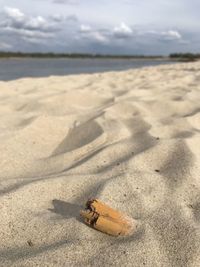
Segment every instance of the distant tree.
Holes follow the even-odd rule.
[[[173,59],[177,59],[181,61],[195,61],[199,59],[200,59],[200,54],[189,53],[189,52],[187,53],[173,53],[168,56]]]
[[[12,52],[8,52],[0,51],[0,58],[9,58],[13,57],[22,58],[98,58],[123,59],[157,59],[164,58],[161,56],[157,56],[147,55],[149,56],[141,55],[127,55],[101,54],[92,54],[86,53],[87,54],[78,53],[55,53],[51,52],[43,53],[38,52],[32,53]]]

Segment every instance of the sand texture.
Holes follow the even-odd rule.
[[[0,83],[0,208],[1,212],[0,227],[0,267],[20,266],[53,266],[57,267],[66,266],[109,266],[196,267],[200,266],[200,62],[160,66],[126,71],[87,75],[41,78],[33,79],[29,78]],[[137,222],[136,232],[128,237],[112,237],[90,228],[81,221],[79,211],[89,197],[94,197],[130,216]]]

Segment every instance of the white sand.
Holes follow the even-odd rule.
[[[126,71],[100,74],[32,79],[24,79],[8,82],[0,82],[0,206],[1,210],[0,231],[0,266],[80,266],[155,266],[196,267],[200,266],[200,63],[184,63]],[[79,210],[88,197],[97,197],[101,200],[133,217],[137,221],[139,226],[135,234],[127,238],[115,238],[94,230],[82,223],[79,217]]]

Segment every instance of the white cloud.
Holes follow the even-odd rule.
[[[87,39],[93,42],[103,43],[105,44],[109,42],[108,38],[105,33],[106,32],[99,30],[101,29],[92,29],[92,27],[88,25],[81,24],[80,27],[80,31],[82,38]]]
[[[33,17],[31,16],[27,16],[18,9],[17,8],[5,7],[2,14],[3,16],[3,23],[1,23],[1,27],[7,28],[6,27],[10,28],[19,29],[24,29],[44,31],[50,31],[55,26],[55,22],[54,24],[51,22],[46,20],[44,17],[40,16]]]
[[[81,24],[80,27],[80,32],[83,33],[87,33],[92,31],[90,30],[92,30],[90,26],[88,25]]]
[[[0,25],[1,32],[4,36],[8,36],[5,39],[11,38],[17,40],[23,40],[30,43],[42,43],[46,40],[54,38],[59,29],[58,27],[58,23],[49,18],[45,18],[41,16],[29,16],[25,15],[22,11],[16,8],[5,7],[1,15],[3,19]],[[1,44],[0,48],[5,49],[5,44]]]
[[[88,40],[88,42],[97,43],[107,44],[109,41],[108,37],[102,33],[97,30],[95,31],[91,31],[83,32],[82,35],[75,39],[81,40],[86,39],[84,40]]]
[[[178,31],[170,30],[169,31],[165,31],[160,34],[165,38],[163,39],[170,40],[181,40],[182,38],[182,36]]]
[[[24,13],[23,13],[18,9],[16,8],[4,7],[4,11],[7,16],[14,19],[18,21],[24,20],[25,16]]]
[[[148,31],[143,31],[142,34],[144,36],[148,37],[148,36],[154,39],[154,40],[167,41],[174,41],[183,42],[183,38],[181,33],[175,30],[159,31],[161,30],[146,30]]]
[[[36,30],[37,29],[42,30],[49,29],[49,22],[47,20],[40,16],[36,16],[38,17],[29,18],[25,24],[24,25],[25,28]]]
[[[4,18],[3,19],[0,23],[0,27],[6,29],[6,28],[21,29],[34,30],[32,31],[56,32],[62,28],[62,23],[76,23],[78,20],[76,16],[74,15],[65,16],[60,14],[51,15],[47,17],[46,18],[40,15],[36,16],[28,16],[23,13],[18,9],[17,8],[5,7],[0,15]]]
[[[106,43],[110,42],[109,41],[106,36],[105,36],[101,33],[97,31],[92,33],[91,32],[91,36],[95,41],[106,44]]]
[[[34,38],[52,38],[56,35],[54,33],[50,32],[34,31],[26,29],[17,29],[9,27],[7,27],[6,30],[7,33],[13,34],[17,34],[18,36]]]
[[[123,22],[120,25],[120,26],[114,28],[113,33],[114,31],[114,36],[118,38],[127,38],[131,36],[132,36],[133,32],[132,29]]]
[[[78,30],[79,23],[77,17],[74,15],[66,15],[62,13],[55,13],[55,15],[50,15],[44,16],[39,14],[35,16],[24,13],[19,9],[10,7],[5,7],[0,13],[1,18],[0,25],[1,40],[4,44],[1,42],[0,49],[3,49],[9,48],[4,43],[13,43],[13,48],[18,48],[19,50],[28,49],[28,48],[33,49],[32,44],[37,44],[37,47],[43,47],[44,50],[45,47],[54,47],[58,46],[57,39],[65,43],[69,43],[74,39],[75,35]],[[94,39],[95,37],[90,37]],[[95,38],[98,39],[98,36]],[[49,41],[51,38],[51,42]]]

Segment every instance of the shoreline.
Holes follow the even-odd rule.
[[[147,60],[152,61],[156,60],[160,61],[164,60],[162,61],[176,61],[176,59],[171,59],[168,57],[148,57],[128,57],[58,57],[60,56],[56,57],[33,57],[29,56],[19,57],[12,56],[14,57],[7,56],[9,57],[0,57],[0,60],[7,59],[5,60],[12,59],[20,59],[18,60],[27,59],[53,59],[61,59],[84,60],[90,59],[95,60],[95,59],[104,60],[136,60],[143,61]]]

